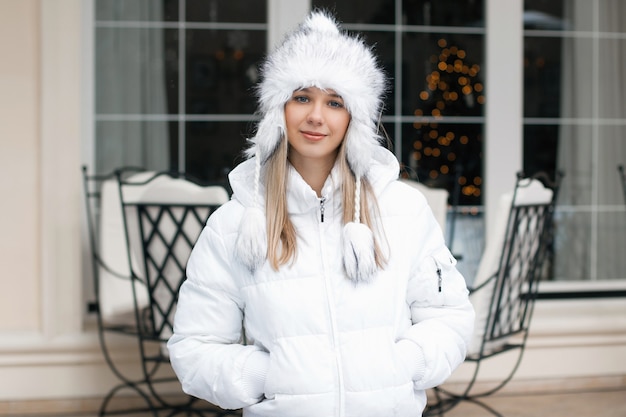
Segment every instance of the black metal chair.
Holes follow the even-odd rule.
[[[85,166],[83,172],[94,280],[95,302],[90,306],[97,314],[97,322],[102,351],[109,366],[119,381],[103,399],[98,415],[125,415],[137,413],[147,413],[154,416],[233,416],[241,413],[222,410],[196,398],[184,395],[170,365],[165,344],[172,333],[178,291],[185,278],[185,268],[189,254],[209,215],[229,198],[227,190],[219,186],[201,186],[181,174],[148,172],[133,168],[117,170],[107,175],[89,175]],[[136,341],[141,371],[134,372],[117,363],[111,352],[114,335],[121,335]],[[114,398],[129,394],[137,394],[142,399],[137,406],[116,406]],[[128,404],[128,396],[121,403]]]
[[[513,193],[507,193],[502,197],[492,232],[482,256],[475,280],[470,289],[470,298],[476,310],[476,323],[473,340],[470,345],[464,366],[470,368],[470,377],[466,383],[441,385],[433,390],[434,402],[427,406],[424,416],[442,416],[461,402],[468,401],[482,407],[492,415],[501,416],[498,412],[480,400],[498,391],[512,379],[520,364],[525,348],[538,289],[538,283],[544,273],[547,255],[551,250],[553,231],[553,215],[561,174],[553,182],[542,173],[531,178],[525,178],[519,173]],[[511,359],[503,377],[495,381],[480,380],[484,362],[510,351]]]

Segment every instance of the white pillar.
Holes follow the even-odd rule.
[[[82,116],[81,69],[81,0],[55,0],[41,2],[41,79],[40,170],[41,214],[40,218],[41,282],[41,299],[42,329],[46,338],[82,332],[84,307],[82,287],[80,239],[80,217],[82,204],[80,182],[80,161]]]
[[[512,189],[515,181],[515,174],[522,169],[523,145],[522,129],[523,122],[523,0],[488,0],[486,10],[486,116],[484,154],[484,175],[485,181],[483,201],[486,213],[486,240],[490,235],[490,222],[501,194]]]
[[[311,4],[310,0],[268,0],[268,51],[273,50],[282,39],[285,34],[294,29],[302,20],[311,8]]]

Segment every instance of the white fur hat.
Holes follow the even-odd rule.
[[[281,45],[269,55],[261,68],[262,80],[258,86],[260,120],[254,137],[250,139],[251,146],[245,151],[248,157],[256,156],[256,176],[255,193],[258,193],[261,167],[276,149],[286,131],[284,111],[285,104],[296,90],[308,87],[331,89],[341,96],[351,117],[350,123],[344,138],[348,163],[356,178],[356,208],[353,223],[347,224],[344,230],[344,265],[350,278],[356,281],[368,280],[376,269],[372,233],[366,226],[360,223],[360,205],[361,177],[365,175],[371,161],[373,148],[381,145],[377,125],[382,109],[382,100],[386,87],[386,78],[371,49],[360,37],[347,34],[330,14],[324,11],[317,10],[310,13],[301,25],[286,37]],[[264,225],[250,224],[264,218],[258,211],[261,207],[256,207],[244,215],[238,241],[238,250],[244,263],[253,271],[266,259],[266,245],[259,247],[264,239],[259,237],[258,232],[264,229]]]

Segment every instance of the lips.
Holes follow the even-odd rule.
[[[311,131],[301,131],[302,136],[306,139],[310,141],[318,141],[323,139],[326,135],[322,133]]]

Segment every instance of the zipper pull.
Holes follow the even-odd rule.
[[[438,292],[441,293],[442,289],[442,271],[440,266],[436,259],[433,256],[432,258],[436,266],[436,271],[438,279]]]
[[[442,289],[442,277],[441,268],[438,267],[437,269],[438,281],[438,292],[441,293]]]
[[[320,200],[320,219],[322,223],[324,222],[324,218],[325,204],[326,197],[322,197]]]

